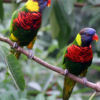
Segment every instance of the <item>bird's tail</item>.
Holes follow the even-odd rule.
[[[64,82],[63,95],[63,100],[68,100],[72,92],[74,86],[76,82],[73,80],[65,76]]]

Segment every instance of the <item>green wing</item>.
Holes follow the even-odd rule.
[[[64,64],[68,61],[67,60],[65,57],[65,55],[67,52],[67,48],[72,45],[70,43],[66,48],[64,52],[63,57],[62,63],[63,65],[63,69],[66,69],[68,67]]]
[[[19,10],[16,10],[12,15],[10,26],[10,35],[12,33],[13,29],[12,24],[13,26],[13,20],[17,18],[18,16],[18,14]]]

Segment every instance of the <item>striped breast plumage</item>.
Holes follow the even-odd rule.
[[[90,45],[90,47],[80,47],[73,44],[72,44],[68,46],[66,52],[65,50],[64,59],[63,61],[64,67],[62,68],[66,69],[66,67],[69,71],[70,72],[75,75],[80,75],[82,72],[83,71],[87,69],[91,64],[93,56],[92,50]]]
[[[91,48],[91,44],[90,47],[80,47],[72,44],[72,45],[67,48],[67,53],[65,55],[65,59],[67,57],[69,59],[74,62],[81,63],[85,63],[90,61],[93,57],[92,49]]]
[[[38,12],[34,13],[36,12],[32,13],[33,12],[24,12],[20,11],[18,14],[18,17],[17,18],[13,20],[13,25],[18,25],[16,26],[25,30],[37,30],[40,26],[41,24],[42,14]]]

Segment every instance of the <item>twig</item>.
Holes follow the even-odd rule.
[[[74,6],[77,7],[82,7],[86,5],[86,3],[74,3]]]
[[[65,76],[65,70],[64,70],[60,68],[47,63],[48,62],[46,62],[35,56],[32,58],[32,59],[38,63],[56,72],[60,74]],[[74,74],[68,73],[66,76],[77,82],[78,82],[84,85],[84,81],[80,78],[76,76],[72,75]],[[87,82],[86,86],[91,88],[99,92],[100,92],[100,85],[92,83],[88,81]],[[13,46],[14,43],[7,38],[0,36],[0,41],[2,41],[8,43],[9,45]],[[25,50],[19,46],[18,47],[17,49],[16,47],[16,51],[20,52],[27,56],[29,56],[29,52]]]
[[[95,91],[92,96],[91,96],[89,100],[92,100],[94,96],[99,92]]]
[[[84,3],[74,3],[74,6],[77,7],[82,7],[88,4]],[[93,7],[100,7],[100,4],[95,4],[97,5],[93,5]]]

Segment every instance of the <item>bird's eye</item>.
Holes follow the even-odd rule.
[[[86,34],[86,36],[91,36],[88,34]]]

